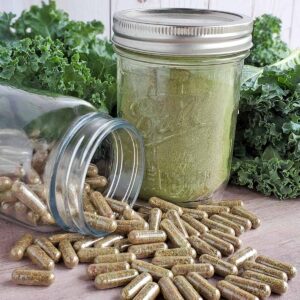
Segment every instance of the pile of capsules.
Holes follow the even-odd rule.
[[[31,285],[50,285],[54,280],[53,267],[61,258],[67,268],[73,268],[79,263],[88,263],[87,276],[94,281],[95,288],[100,290],[124,286],[121,292],[121,299],[154,299],[161,293],[166,300],[199,299],[217,300],[221,298],[240,300],[255,300],[267,298],[271,293],[282,294],[286,292],[288,287],[287,281],[296,275],[295,266],[261,255],[257,255],[257,251],[250,247],[242,248],[242,242],[239,237],[244,231],[257,228],[260,224],[259,218],[243,207],[243,202],[239,200],[230,200],[199,205],[195,209],[184,208],[155,197],[149,198],[149,207],[135,205],[135,211],[125,203],[105,198],[98,192],[93,192],[91,199],[101,198],[102,208],[97,213],[102,214],[104,210],[118,216],[114,221],[113,233],[101,238],[89,237],[74,233],[63,233],[50,236],[33,238],[31,234],[25,234],[13,247],[10,252],[11,259],[19,260],[26,256],[42,270],[26,269],[20,268],[13,271],[12,279],[16,284]],[[215,275],[224,278],[215,285],[207,280]]]

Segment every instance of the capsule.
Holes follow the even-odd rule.
[[[174,276],[179,275],[186,275],[191,272],[195,272],[199,273],[202,277],[206,278],[210,278],[214,276],[214,268],[211,264],[205,263],[201,263],[197,264],[177,264],[172,267],[171,271],[173,272]]]
[[[190,247],[191,248],[181,248],[163,249],[158,250],[155,252],[155,256],[191,256],[192,258],[196,258],[197,254],[196,250]]]
[[[17,241],[11,249],[10,252],[10,258],[15,261],[18,261],[22,259],[26,250],[33,242],[33,237],[31,234],[27,233],[26,233]]]
[[[238,274],[238,270],[236,266],[228,262],[216,257],[210,255],[204,254],[199,258],[200,263],[208,263],[212,265],[213,265],[215,273],[216,274],[221,276],[224,277],[228,275],[236,275]]]
[[[213,215],[209,218],[212,220],[222,224],[231,228],[235,231],[235,235],[238,236],[240,236],[245,230],[243,226],[239,224],[237,224],[219,215]]]
[[[201,235],[199,231],[198,231],[194,228],[188,223],[185,220],[181,219],[182,222],[188,234],[188,236],[199,236]]]
[[[282,294],[286,292],[288,288],[288,286],[287,282],[284,281],[277,278],[272,277],[264,274],[248,270],[242,274],[242,277],[253,280],[261,282],[270,286],[272,292],[278,294]]]
[[[220,217],[221,216],[231,221],[244,227],[245,231],[250,230],[252,226],[252,224],[250,220],[246,218],[240,216],[225,212],[221,213],[220,212]]]
[[[87,269],[87,274],[90,279],[94,279],[97,275],[105,273],[107,273],[124,270],[129,270],[130,268],[130,264],[126,262],[118,262],[114,263],[108,263],[94,264],[90,264]]]
[[[121,299],[128,300],[133,299],[139,292],[147,283],[152,282],[152,276],[148,273],[144,273],[146,272],[142,273],[136,277],[126,286],[122,289],[121,295]]]
[[[55,265],[54,262],[39,246],[35,245],[31,245],[27,248],[26,253],[26,254],[32,262],[41,268],[47,270],[53,270]]]
[[[3,176],[1,176],[0,179],[0,192],[4,192],[11,189],[12,185],[12,181],[9,177]]]
[[[141,259],[153,257],[156,252],[156,251],[168,249],[168,245],[165,243],[159,242],[161,243],[153,243],[147,244],[133,245],[129,246],[128,251],[130,253],[134,253],[136,256],[136,258]]]
[[[201,220],[208,217],[208,215],[205,211],[201,211],[196,209],[186,208],[182,208],[184,214],[192,216],[193,218],[197,220]]]
[[[29,211],[27,212],[25,217],[27,222],[31,225],[36,226],[39,220],[40,220],[40,216],[32,211]]]
[[[166,268],[172,268],[174,265],[179,264],[192,264],[194,263],[194,259],[190,256],[156,256],[152,259],[151,263]]]
[[[159,230],[159,226],[161,221],[162,215],[162,211],[158,208],[152,208],[150,211],[148,222],[149,224],[149,229],[152,230]]]
[[[239,267],[245,262],[248,260],[253,260],[255,259],[257,255],[257,251],[254,249],[250,247],[246,247],[246,248],[241,249],[234,253],[227,261]]]
[[[83,191],[88,194],[91,192],[91,188],[89,184],[85,183],[84,182],[84,186]]]
[[[119,234],[111,234],[96,242],[95,241],[94,247],[97,248],[101,248],[112,247],[115,243],[116,242],[120,240],[124,239],[124,236]]]
[[[227,256],[233,254],[234,250],[234,246],[231,244],[209,233],[205,233],[202,237],[203,241],[204,241],[221,252],[222,255]]]
[[[146,284],[141,290],[134,298],[134,300],[154,300],[158,296],[160,292],[160,288],[158,284],[154,282],[150,282]]]
[[[188,242],[184,236],[170,220],[166,219],[165,219],[161,222],[160,226],[166,233],[169,239],[175,247],[182,247],[187,248],[185,247],[190,247],[190,243]]]
[[[203,254],[207,254],[221,258],[222,255],[221,254],[219,250],[210,245],[206,242],[200,238],[196,236],[192,236],[188,238],[188,240],[191,244],[194,249],[196,250],[197,254],[201,255]]]
[[[221,296],[219,291],[216,287],[211,284],[204,278],[199,274],[195,272],[189,272],[186,278],[191,284],[198,292],[198,293],[206,299],[215,300],[219,300]]]
[[[126,208],[123,212],[123,216],[125,220],[139,220],[145,222],[145,220],[136,212],[131,208]]]
[[[158,279],[162,277],[168,277],[172,278],[173,277],[173,273],[169,270],[164,268],[145,261],[139,260],[134,260],[131,265],[132,267],[140,272],[147,272],[151,274],[154,279]]]
[[[35,169],[32,168],[28,170],[26,174],[26,182],[29,184],[42,184],[42,182],[41,178],[38,173],[37,173]]]
[[[136,255],[132,253],[116,253],[118,254],[113,254],[99,255],[95,257],[94,262],[95,263],[107,263],[122,262],[126,262],[131,263],[136,259]],[[118,251],[117,249],[114,250]],[[102,248],[97,248],[100,249]]]
[[[86,248],[80,249],[77,253],[78,259],[79,257],[79,262],[84,263],[89,263],[94,261],[94,260],[97,256],[114,254],[118,254],[119,252],[116,248],[112,248],[112,247],[110,248]]]
[[[77,241],[73,244],[73,248],[77,251],[79,251],[81,249],[91,247],[98,242],[104,239],[104,237],[100,237],[98,238],[85,238],[81,240]]]
[[[182,221],[179,215],[176,210],[170,210],[166,212],[166,218],[168,218],[178,229],[187,239],[188,235],[188,234]]]
[[[150,206],[160,208],[162,212],[167,212],[167,211],[172,209],[177,211],[178,214],[181,215],[183,214],[183,209],[180,207],[174,204],[164,200],[157,197],[151,197],[149,200],[149,202]]]
[[[42,250],[44,250],[49,257],[55,262],[57,262],[59,261],[61,256],[61,253],[47,238],[43,237],[39,237],[41,238],[36,238],[34,241],[35,244],[39,246]]]
[[[109,205],[113,211],[117,213],[122,214],[124,210],[129,208],[129,206],[128,204],[121,201],[109,198],[106,198],[106,200]]]
[[[111,208],[107,202],[105,198],[100,192],[95,191],[91,193],[90,198],[91,201],[99,215],[105,217],[114,219],[115,217],[115,215]]]
[[[62,241],[65,240],[69,240],[70,242],[74,242],[85,239],[85,236],[81,234],[77,233],[62,233],[60,234],[55,234],[48,237],[49,241],[53,244],[57,244]]]
[[[185,214],[183,216],[182,214],[182,219],[186,222],[201,234],[205,234],[203,233],[208,232],[208,227],[203,224],[199,221],[191,216],[192,215]]]
[[[180,293],[173,282],[169,277],[162,277],[158,282],[162,294],[164,299],[167,300],[184,300]]]
[[[94,164],[90,163],[88,167],[87,173],[87,177],[97,177],[98,175],[98,171],[99,173],[98,167]]]
[[[51,285],[54,281],[55,277],[53,273],[51,271],[39,270],[28,269],[24,269],[18,268],[20,269],[15,269],[12,274],[12,279],[13,283],[20,285],[35,286],[47,286]]]
[[[25,206],[22,202],[18,201],[14,203],[14,208],[15,214],[17,219],[22,220],[24,219],[27,213],[28,208],[27,210],[26,204]]]
[[[132,230],[128,235],[128,240],[133,244],[138,244],[155,243],[162,242],[166,241],[167,237],[166,233],[164,231],[160,230],[156,231],[152,230]]]
[[[125,239],[123,239],[118,241],[114,243],[114,247],[120,251],[118,252],[123,252],[127,251],[128,248],[132,245],[127,238]]]
[[[206,218],[202,220],[202,223],[210,229],[215,229],[225,233],[230,234],[234,236],[235,235],[235,231],[232,228],[222,224]]]
[[[113,219],[102,216],[95,215],[87,212],[85,212],[84,215],[87,223],[93,228],[99,231],[108,232],[108,233],[116,231],[117,227],[117,222],[114,220]]]
[[[217,283],[217,287],[219,290],[221,294],[222,298],[229,300],[259,300],[259,298],[240,288],[234,285],[227,281],[223,280],[222,280]]]
[[[254,214],[251,212],[247,210],[242,207],[238,206],[231,208],[231,213],[248,219],[250,220],[252,224],[252,228],[255,229],[259,227],[261,223],[260,219]]]
[[[86,183],[90,185],[91,188],[97,190],[97,189],[101,189],[107,186],[108,182],[106,178],[107,177],[101,176],[98,176],[94,177],[87,177],[85,180]]]
[[[18,200],[15,195],[11,190],[8,190],[4,192],[0,192],[0,202],[5,203],[3,202],[8,203],[14,203]]]
[[[266,266],[262,264],[257,263],[252,261],[247,261],[242,265],[244,270],[249,270],[254,271],[260,273],[286,281],[288,280],[287,274],[282,271]]]
[[[61,252],[62,257],[65,265],[67,268],[73,268],[78,265],[79,261],[79,259],[71,244],[70,240],[61,240],[63,241],[59,242],[59,249]]]
[[[203,299],[189,282],[184,276],[180,275],[176,276],[175,276],[173,281],[175,285],[181,294],[184,298],[184,299],[193,300],[203,300]]]
[[[41,222],[41,224],[46,225],[55,225],[56,223],[54,219],[50,213],[49,212],[41,216],[40,220]]]
[[[244,206],[244,202],[241,200],[221,200],[223,201],[216,202],[215,205],[221,206],[225,206],[231,208],[235,206]]]
[[[267,266],[272,268],[277,269],[287,274],[288,278],[289,279],[290,279],[296,276],[297,272],[296,268],[292,265],[272,258],[270,258],[266,256],[259,255],[256,259],[256,262]]]
[[[89,195],[88,197],[87,193],[84,193],[83,196],[83,208],[84,212],[85,212],[93,214],[97,214],[96,208],[94,206],[91,201]]]
[[[269,297],[271,294],[271,289],[269,285],[256,281],[249,279],[248,279],[233,275],[229,275],[225,277],[225,280],[238,287],[254,295],[260,299],[264,299]]]
[[[211,205],[198,205],[197,208],[197,210],[204,211],[210,216],[214,214],[220,214],[222,212],[229,212],[230,210],[230,208],[225,206]]]
[[[233,246],[235,250],[239,249],[242,245],[242,240],[235,236],[218,231],[218,230],[213,229],[209,231],[210,234],[223,240],[233,245]]]
[[[125,234],[127,234],[133,230],[145,230],[149,229],[149,225],[145,221],[137,220],[116,220],[117,226],[116,233]]]
[[[133,269],[118,271],[107,273],[97,275],[95,279],[95,287],[98,289],[108,289],[123,286],[127,284],[137,276],[138,276],[138,271],[137,271]]]
[[[146,206],[138,204],[136,204],[134,205],[134,209],[135,209],[140,213],[147,214],[148,214],[148,216],[153,208]]]

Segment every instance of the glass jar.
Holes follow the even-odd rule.
[[[103,113],[97,112],[95,108],[88,103],[82,100],[64,96],[54,97],[32,93],[0,84],[0,216],[40,231],[52,231],[61,228],[65,230],[100,236],[104,235],[104,232],[92,226],[86,212],[88,189],[90,187],[101,192],[106,197],[116,199],[133,205],[138,195],[142,181],[144,169],[143,142],[136,129],[126,121],[119,119],[114,119]],[[85,184],[87,173],[91,168],[90,162],[93,162],[92,169],[96,170],[93,186]]]
[[[229,178],[231,160],[239,97],[240,78],[244,60],[251,46],[252,21],[247,17],[241,15],[215,11],[186,9],[159,9],[157,10],[130,10],[117,13],[114,17],[114,35],[113,40],[118,57],[118,115],[136,126],[144,137],[145,145],[146,170],[140,196],[146,199],[154,195],[182,205],[193,206],[198,200],[207,200],[221,193]]]

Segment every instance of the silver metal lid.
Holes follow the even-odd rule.
[[[238,53],[249,50],[252,45],[252,21],[249,17],[238,14],[219,11],[191,9],[177,8],[169,9],[131,10],[120,11],[115,14],[113,20],[113,43],[117,46],[139,52],[150,53],[164,55],[181,55],[185,56],[202,55],[221,55]]]

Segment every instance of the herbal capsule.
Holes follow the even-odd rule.
[[[85,179],[85,182],[90,185],[91,188],[94,189],[99,189],[103,188],[107,186],[108,182],[106,178],[107,177],[101,176],[98,176],[94,177],[89,177]]]
[[[123,212],[123,216],[125,220],[139,220],[145,222],[145,220],[137,213],[131,208],[126,208]]]
[[[199,232],[188,223],[185,220],[181,219],[182,222],[188,234],[188,236],[199,236],[201,235],[200,232]]]
[[[240,236],[245,230],[243,226],[235,223],[219,215],[213,215],[209,218],[212,220],[227,226],[231,228],[235,231],[235,235],[238,236]]]
[[[9,177],[3,176],[1,176],[0,179],[0,192],[4,192],[11,189],[12,185],[12,181]]]
[[[261,221],[260,220],[256,215],[240,206],[236,206],[231,209],[231,213],[248,219],[250,220],[252,224],[252,228],[254,228],[254,229],[260,226]]]
[[[128,248],[132,245],[129,241],[128,239],[124,239],[120,240],[114,243],[114,247],[120,251],[118,252],[123,252],[127,251]]]
[[[98,237],[100,238],[85,238],[81,240],[77,241],[73,244],[73,248],[77,251],[79,251],[81,249],[91,247],[96,243],[105,238],[101,237]]]
[[[148,223],[144,222],[146,221],[136,220],[116,220],[117,225],[117,229],[114,231],[117,233],[123,234],[127,234],[133,230],[147,230],[149,227]]]
[[[85,212],[84,215],[87,223],[93,228],[99,231],[108,232],[108,233],[116,231],[117,227],[117,222],[114,220],[110,218],[102,216],[95,215],[87,212]]]
[[[128,235],[128,239],[132,244],[136,244],[155,243],[162,242],[166,241],[167,237],[166,233],[162,230],[156,230],[158,231],[152,230],[132,230]]]
[[[262,264],[257,263],[252,261],[246,261],[242,266],[244,270],[249,270],[254,271],[260,273],[286,281],[288,280],[287,274],[282,271],[275,269],[271,267],[266,266]]]
[[[185,214],[189,215],[198,220],[202,220],[203,218],[207,218],[208,216],[208,215],[205,211],[201,211],[196,209],[186,208],[182,208],[184,214]]]
[[[98,175],[98,167],[94,164],[90,163],[88,167],[87,174],[88,177],[97,177]]]
[[[248,219],[240,216],[225,212],[223,212],[219,215],[231,221],[244,227],[245,231],[251,229],[252,225],[251,221]]]
[[[95,241],[94,247],[97,248],[102,248],[111,247],[115,244],[114,243],[122,239],[124,239],[124,236],[119,234],[112,234],[103,238],[96,242]]]
[[[215,205],[222,206],[227,206],[227,207],[231,208],[235,206],[244,206],[244,202],[241,200],[221,200],[223,201],[216,202]]]
[[[217,287],[219,290],[221,294],[222,298],[229,300],[259,300],[257,297],[242,289],[234,285],[227,281],[223,280],[222,280],[217,283]]]
[[[136,259],[136,255],[132,253],[116,253],[118,254],[114,254],[100,255],[95,257],[94,262],[95,263],[107,263],[122,262],[126,262],[131,263]],[[118,250],[116,249],[115,249],[116,251]],[[102,248],[97,248],[100,249]]]
[[[151,197],[149,200],[149,202],[150,206],[160,208],[162,212],[167,212],[167,211],[172,209],[177,211],[179,215],[182,215],[183,213],[183,209],[180,207],[172,203],[166,201],[157,197]]]
[[[26,214],[26,218],[25,216],[27,222],[32,225],[35,226],[36,226],[40,218],[40,216],[32,211],[28,211]]]
[[[136,300],[154,300],[158,296],[160,292],[160,288],[158,284],[154,282],[150,282],[146,284],[141,290],[133,299]]]
[[[124,270],[129,270],[130,268],[130,264],[126,262],[118,262],[114,263],[108,263],[94,264],[90,264],[87,269],[87,274],[90,279],[94,279],[96,276],[100,274],[112,272]]]
[[[169,300],[184,300],[180,293],[173,282],[169,277],[162,277],[158,282],[162,294],[164,299]]]
[[[26,253],[26,254],[33,263],[37,265],[43,269],[49,270],[53,270],[55,265],[54,262],[39,246],[35,245],[31,245],[27,248]]]
[[[54,244],[58,244],[60,242],[64,240],[69,240],[71,242],[75,242],[81,240],[82,240],[86,237],[84,235],[77,233],[63,233],[59,234],[55,234],[48,237],[49,241]]]
[[[126,286],[122,289],[121,295],[121,299],[128,300],[133,299],[139,292],[147,283],[152,282],[152,276],[148,273],[142,273],[136,277]]]
[[[191,248],[181,248],[163,249],[158,250],[155,252],[155,256],[190,256],[194,258],[196,258],[197,255],[196,250],[190,247]]]
[[[122,214],[124,210],[129,208],[129,206],[128,204],[121,201],[115,200],[110,198],[106,198],[106,200],[109,205],[113,211],[117,213]]]
[[[167,218],[173,222],[173,223],[183,235],[187,238],[189,236],[181,219],[179,215],[176,210],[170,210],[166,212],[166,218]]]
[[[189,282],[186,278],[181,275],[177,275],[179,276],[175,276],[173,281],[175,285],[181,294],[184,298],[184,299],[193,300],[203,300],[203,299]]]
[[[269,285],[256,281],[249,279],[248,279],[233,275],[229,275],[227,276],[226,276],[225,280],[242,289],[256,296],[260,299],[268,298],[271,294],[271,289]]]
[[[26,214],[28,209],[27,210],[26,204],[25,206],[22,202],[18,201],[14,203],[14,210],[17,218],[20,219],[24,219],[24,218]]]
[[[174,265],[179,264],[192,264],[194,263],[194,259],[190,256],[155,256],[152,260],[151,262],[156,265],[166,268],[172,268]]]
[[[186,222],[201,234],[203,234],[208,231],[208,228],[203,224],[199,221],[191,216],[192,215],[185,214],[183,216],[182,214],[182,219]]]
[[[209,255],[205,254],[199,257],[200,264],[201,263],[208,263],[214,266],[215,274],[219,275],[223,277],[227,276],[228,275],[236,275],[238,274],[238,270],[236,266],[219,258]]]
[[[288,288],[288,286],[287,282],[284,281],[277,278],[272,277],[264,274],[248,270],[242,274],[242,277],[253,280],[261,282],[266,284],[270,286],[272,292],[278,294],[282,294],[286,292]]]
[[[95,279],[95,287],[98,289],[108,289],[123,286],[130,282],[132,280],[138,275],[138,271],[137,271],[133,269],[128,269],[130,270],[125,270],[107,273],[97,275]]]
[[[198,264],[177,264],[172,267],[171,271],[173,272],[174,276],[179,275],[186,275],[191,272],[196,272],[198,273],[205,278],[209,278],[213,277],[214,273],[214,268],[211,264],[205,263],[202,263]]]
[[[90,198],[91,201],[96,209],[96,210],[100,216],[104,216],[105,217],[114,219],[115,217],[114,213],[111,208],[107,202],[105,198],[100,192],[95,191],[91,193]]]
[[[159,230],[159,225],[161,221],[162,213],[162,211],[158,208],[152,208],[150,211],[148,222],[149,224],[149,229],[152,230]]]
[[[42,270],[24,269],[20,269],[15,269],[12,274],[12,279],[13,283],[20,285],[37,286],[47,286],[51,285],[54,281],[55,278],[53,273],[49,271]]]
[[[168,245],[165,243],[161,243],[163,242],[159,243],[144,244],[138,245],[132,245],[128,248],[128,252],[130,253],[134,253],[138,259],[153,257],[156,252],[156,251],[168,249]]]
[[[96,208],[94,206],[91,201],[89,196],[86,194],[88,193],[84,193],[83,198],[83,210],[86,212],[94,214],[97,214]]]
[[[132,267],[140,272],[146,272],[150,273],[153,277],[154,279],[158,279],[162,277],[168,277],[172,278],[173,277],[173,273],[169,270],[164,268],[145,261],[139,260],[134,260],[131,265]]]
[[[203,254],[207,254],[221,258],[222,255],[221,254],[219,250],[210,245],[206,242],[200,238],[196,236],[192,236],[188,238],[188,240],[191,244],[194,249],[196,250],[197,254],[201,255]]]
[[[33,240],[33,236],[30,234],[26,233],[17,241],[11,249],[10,252],[10,258],[13,260],[18,261],[22,259],[27,248],[32,244]]]
[[[195,272],[189,272],[186,278],[191,284],[198,292],[198,293],[206,299],[215,300],[219,300],[221,296],[219,291],[216,287],[211,284],[204,278],[199,274]]]
[[[230,211],[229,207],[224,206],[210,205],[198,205],[197,208],[197,210],[204,211],[210,216],[214,214],[218,214],[222,212],[228,212]]]
[[[61,256],[61,253],[47,238],[43,237],[39,237],[41,238],[36,238],[34,241],[35,244],[39,246],[42,250],[44,250],[49,257],[55,262],[57,262],[59,261]]]
[[[14,203],[18,200],[14,194],[11,190],[6,190],[8,191],[0,192],[0,202],[10,203]]]
[[[166,233],[168,237],[172,243],[175,247],[182,247],[187,248],[185,247],[190,247],[190,243],[188,242],[184,236],[170,220],[166,219],[165,219],[161,222],[160,226]]]
[[[77,253],[78,258],[81,263],[88,263],[93,262],[96,257],[100,255],[108,255],[113,254],[117,254],[120,252],[115,248],[82,248],[84,249],[80,249]]]
[[[280,261],[275,259],[260,255],[256,258],[256,262],[267,266],[273,268],[280,270],[286,273],[288,277],[288,279],[290,279],[296,276],[297,272],[296,268],[293,265],[286,263]]]
[[[210,234],[219,238],[233,245],[233,246],[235,250],[240,248],[242,244],[242,240],[237,237],[234,236],[229,234],[224,233],[214,229],[213,229],[209,231]]]
[[[26,174],[26,182],[29,184],[41,184],[42,182],[41,178],[37,172],[32,168],[28,170]]]
[[[204,241],[215,248],[220,251],[222,255],[227,256],[233,254],[234,250],[234,249],[233,245],[209,233],[205,233],[202,237],[203,241]]]
[[[59,242],[59,249],[61,252],[62,257],[65,265],[67,268],[73,268],[78,265],[79,261],[79,259],[71,244],[70,240],[61,240],[63,241]]]
[[[206,218],[202,220],[202,223],[208,227],[210,229],[215,229],[225,233],[230,234],[234,236],[235,235],[235,231],[232,228],[222,224]]]
[[[254,249],[250,247],[245,247],[247,248],[240,249],[229,258],[228,261],[229,262],[237,266],[238,267],[242,265],[245,261],[249,260],[253,260],[255,259],[257,255],[257,251]]]
[[[31,192],[34,192],[45,204],[47,200],[47,192],[45,186],[42,184],[30,184],[26,185],[33,191]]]
[[[91,192],[91,188],[89,184],[85,183],[84,184],[84,189],[83,189],[85,193],[89,194]]]

